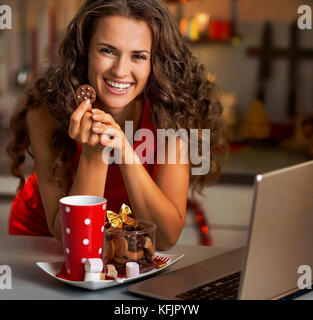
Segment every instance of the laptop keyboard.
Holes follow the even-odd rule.
[[[175,297],[186,300],[233,300],[237,299],[238,289],[239,291],[240,276],[241,272],[238,272],[225,277],[198,287],[180,294]]]

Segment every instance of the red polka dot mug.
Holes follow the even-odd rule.
[[[76,196],[70,196],[61,198],[59,202],[60,206],[61,219],[63,243],[64,257],[65,262],[58,276],[74,281],[84,281],[84,264],[88,258],[101,258],[102,256],[103,241],[107,206],[107,200],[101,197],[84,195],[78,195]]]

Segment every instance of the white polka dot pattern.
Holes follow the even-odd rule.
[[[91,221],[88,217],[87,219],[85,219],[84,223],[86,224],[84,225],[88,225],[92,222]]]
[[[88,239],[84,239],[83,242],[84,245],[88,245],[89,244],[89,240]]]
[[[84,264],[85,262],[86,264],[87,259],[86,258],[82,258],[81,262]]]
[[[70,207],[66,206],[65,209],[65,210],[68,214],[70,211]]]
[[[70,228],[66,228],[66,233],[69,234],[70,234],[71,231]]]
[[[104,226],[102,226],[101,231],[102,232],[104,232]]]
[[[70,253],[70,249],[68,248],[66,248],[66,253],[69,254]]]
[[[98,251],[100,255],[102,252],[102,248],[99,248],[99,251]]]

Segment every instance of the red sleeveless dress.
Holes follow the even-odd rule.
[[[28,178],[22,190],[16,196],[12,203],[9,222],[9,234],[45,236],[52,236],[48,228],[44,209],[38,187],[38,183],[36,171],[28,177]],[[108,209],[118,212],[123,203],[130,205],[128,197],[121,173],[118,164],[111,164],[108,168],[104,197],[108,200]],[[145,141],[145,138],[141,139],[139,134],[139,138],[133,144],[134,151],[141,143],[145,143],[145,148],[154,152],[154,161],[156,158],[156,130],[152,122],[150,115],[150,110],[148,102],[144,102],[139,129],[150,129],[154,135],[154,144],[152,145]],[[142,163],[152,178],[156,177],[155,176],[157,166],[156,161],[152,164]],[[74,158],[74,166],[77,169],[81,152],[81,145],[77,142],[77,152]],[[143,152],[142,156],[145,156],[145,152]]]

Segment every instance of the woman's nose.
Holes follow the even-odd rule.
[[[112,72],[115,77],[121,78],[125,77],[129,75],[130,64],[126,57],[119,57],[115,62],[112,69]]]

